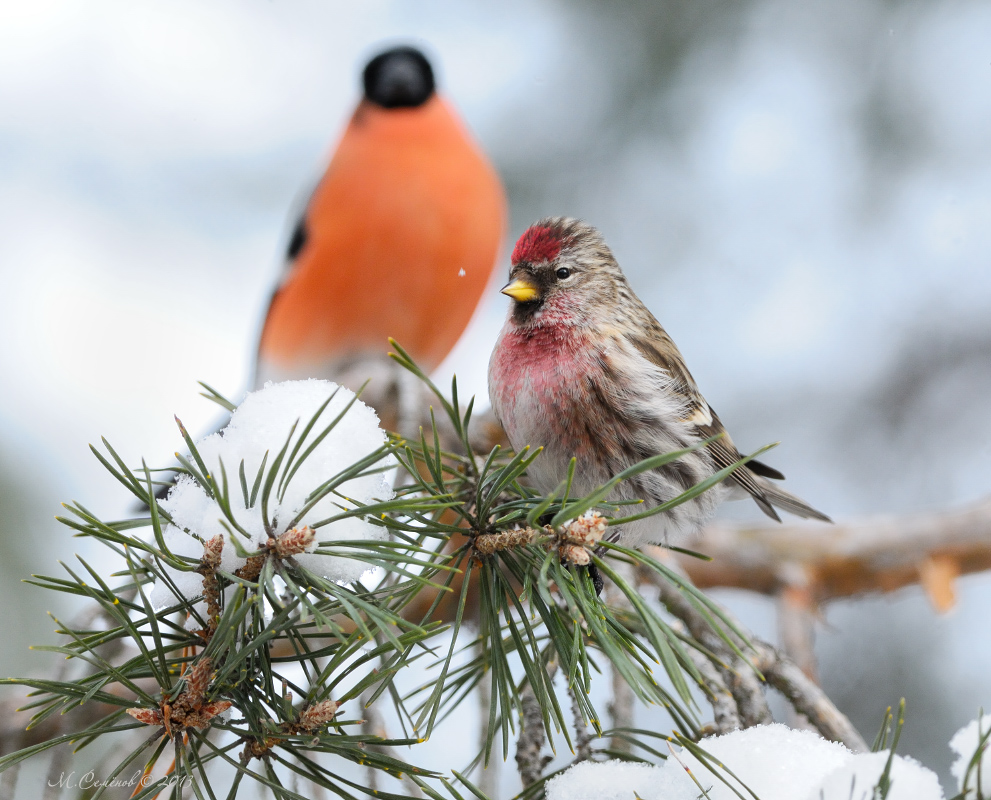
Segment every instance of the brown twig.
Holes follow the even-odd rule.
[[[608,707],[613,729],[626,729],[634,727],[634,719],[636,698],[632,688],[617,669],[611,668],[611,682],[612,696]],[[627,611],[632,611],[632,605],[626,595],[616,584],[609,582],[605,587],[605,599],[610,606],[621,608]],[[614,735],[610,740],[610,749],[623,753],[632,753],[632,743],[624,735]],[[614,567],[619,575],[630,585],[635,585],[634,567],[630,564],[625,562],[616,562]]]
[[[611,683],[612,695],[608,705],[608,709],[611,719],[613,728],[628,728],[633,727],[633,718],[636,699],[633,690],[618,670],[614,669],[611,672]],[[614,751],[622,753],[632,753],[632,745],[629,739],[621,735],[615,735],[610,738],[609,748]]]
[[[384,719],[375,705],[367,704],[371,697],[371,691],[364,693],[361,700],[364,718],[361,727],[362,734],[374,736],[384,740],[389,738]],[[422,798],[423,794],[419,786],[404,773],[401,779],[405,789],[411,798]],[[369,765],[366,772],[367,787],[372,790],[377,790],[378,784],[379,770]],[[369,743],[364,746],[372,749],[398,760],[399,756],[391,746],[387,745]]]
[[[881,515],[837,524],[799,523],[780,525],[742,526],[725,523],[710,525],[703,534],[701,549],[715,559],[710,564],[689,558],[684,564],[694,583],[702,589],[719,586],[743,588],[776,597],[787,582],[780,572],[783,564],[798,564],[807,572],[808,584],[815,604],[872,591],[889,591],[909,584],[922,584],[937,608],[945,609],[953,600],[952,583],[957,575],[991,569],[991,497],[973,506],[954,511],[921,512],[904,515]],[[370,375],[377,376],[362,398],[376,407],[384,422],[398,419],[395,364],[384,371],[379,359],[367,359],[351,366],[357,384]],[[510,447],[504,432],[490,409],[473,415],[468,435],[477,453],[487,453],[497,444]],[[463,446],[444,414],[436,418],[442,449],[462,453]],[[419,423],[426,431],[432,427],[429,412],[421,403]]]
[[[21,764],[22,763],[16,763],[0,775],[0,800],[14,800]]]
[[[575,689],[573,685],[568,689],[571,700],[571,707],[575,732],[575,758],[573,764],[588,760],[592,754],[591,744],[594,738],[584,719],[575,694]]]
[[[783,566],[782,574],[788,576],[787,581],[781,588],[777,596],[778,625],[779,639],[784,652],[798,665],[809,678],[817,681],[817,673],[814,649],[817,606],[805,571],[800,565],[789,564]]]
[[[804,716],[825,738],[842,743],[855,752],[867,752],[869,748],[866,742],[849,720],[836,707],[821,688],[787,657],[765,642],[754,640],[757,651],[756,664],[771,685],[786,697],[796,711]]]
[[[544,769],[553,757],[541,755],[546,741],[546,735],[540,706],[531,688],[527,685],[522,694],[520,700],[522,707],[522,726],[516,749],[515,760],[524,788],[529,787],[540,779]]]
[[[102,719],[112,712],[119,710],[118,706],[96,701],[70,708],[63,713],[51,716],[35,725],[27,728],[23,712],[17,712],[18,708],[27,702],[29,689],[5,697],[0,704],[0,755],[5,755],[55,738],[69,731],[82,730]],[[92,604],[78,613],[69,626],[74,629],[83,629],[94,624],[97,618],[111,622],[109,615],[98,604]],[[101,658],[110,661],[125,650],[125,640],[117,637],[98,648]],[[52,668],[51,677],[57,681],[64,680],[69,670],[78,660],[59,659]],[[13,768],[5,771],[3,781],[0,785],[0,799],[9,785],[16,787],[18,771]],[[133,600],[138,591],[133,588],[119,594],[121,599]]]
[[[304,552],[313,545],[315,538],[315,532],[307,526],[300,528],[293,528],[275,537],[270,537],[260,545],[259,553],[248,558],[243,566],[235,570],[235,575],[246,580],[254,581],[258,579],[262,569],[269,558],[275,558],[277,563]]]
[[[279,744],[284,736],[315,733],[329,725],[339,710],[339,704],[332,700],[325,700],[309,706],[299,712],[295,720],[283,722],[272,728],[275,735],[244,739],[245,747],[241,754],[241,764],[246,764],[254,758],[265,758],[270,750]],[[291,694],[288,700],[291,704]]]
[[[720,523],[707,526],[698,548],[714,560],[707,562],[683,558],[683,566],[698,587],[738,587],[774,596],[790,581],[781,566],[796,565],[801,569],[815,603],[876,591],[888,592],[907,585],[921,584],[938,608],[952,601],[952,582],[956,576],[991,569],[991,497],[976,504],[956,510],[873,516],[831,525],[818,523],[748,526]]]
[[[772,722],[773,718],[764,695],[762,683],[752,667],[737,656],[710,625],[708,621],[685,597],[677,588],[651,571],[640,569],[639,575],[642,582],[649,582],[657,587],[661,601],[671,613],[685,624],[693,638],[709,651],[719,656],[721,662],[716,665],[723,683],[733,696],[742,728]],[[745,647],[744,642],[737,642],[739,648]]]
[[[220,582],[216,573],[220,566],[224,540],[223,535],[218,535],[204,543],[204,553],[196,571],[202,575],[203,596],[207,606],[207,629],[200,633],[207,642],[211,639],[216,630],[221,611],[220,600]]]
[[[61,792],[63,778],[70,759],[71,751],[71,746],[67,743],[57,746],[54,750],[45,781],[43,800],[57,800]]]
[[[544,769],[553,759],[552,755],[542,755],[543,748],[546,743],[546,735],[541,708],[530,685],[528,683],[521,693],[520,701],[522,706],[521,729],[515,756],[517,767],[524,789],[540,779]],[[551,661],[546,667],[548,678],[552,679],[557,670],[557,661]]]
[[[717,635],[704,615],[671,583],[652,572],[641,570],[641,576],[658,588],[660,599],[672,614],[683,622],[697,641],[731,667],[720,667],[719,671],[735,701],[743,728],[773,721],[764,696],[763,685],[756,670],[760,671],[768,682],[784,695],[798,712],[806,716],[815,728],[825,737],[842,743],[855,752],[863,752],[868,749],[866,743],[853,726],[824,693],[793,661],[769,644],[753,637],[749,638],[753,650],[748,662],[742,659]],[[737,641],[738,648],[747,653],[746,643]],[[734,625],[742,631],[742,626],[734,620]],[[723,613],[732,618],[724,608]]]
[[[735,699],[719,670],[707,656],[693,647],[686,647],[687,654],[703,678],[707,698],[712,706],[714,718],[712,731],[718,735],[743,728]],[[678,632],[685,630],[684,625],[676,619],[671,626]]]
[[[206,696],[212,680],[212,660],[202,655],[185,675],[186,684],[182,692],[173,702],[169,703],[163,698],[157,708],[135,707],[125,709],[128,714],[138,721],[151,726],[162,726],[169,737],[175,740],[176,736],[189,728],[203,730],[210,727],[217,716],[222,714],[230,708],[232,703],[225,700],[206,702]]]
[[[807,522],[751,526],[726,523],[711,524],[703,532],[699,548],[714,559],[709,563],[686,558],[683,565],[698,588],[735,587],[775,596],[788,582],[781,565],[798,565],[804,570],[814,604],[875,591],[888,592],[906,585],[921,584],[938,610],[945,610],[954,602],[953,583],[957,576],[991,569],[991,496],[974,505],[955,510],[922,512],[900,515],[877,515],[831,525]],[[509,446],[504,433],[490,410],[473,416],[469,435],[477,452],[488,453],[495,444]],[[437,418],[443,448],[455,452],[463,449],[444,419]],[[426,415],[421,422],[429,430],[430,420]]]
[[[490,687],[491,673],[484,674],[478,684],[476,696],[479,715],[478,735],[479,752],[483,752],[488,740],[488,720],[491,707],[491,691]],[[477,782],[482,793],[488,797],[495,798],[499,792],[499,783],[500,771],[498,762],[494,764],[486,763],[486,759],[483,755],[479,762],[480,772]],[[473,656],[482,657],[484,653],[482,643],[476,642],[473,649]]]

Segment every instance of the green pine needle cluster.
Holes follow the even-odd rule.
[[[587,497],[571,497],[571,478],[549,497],[536,494],[526,483],[526,471],[540,451],[473,453],[469,432],[473,405],[460,409],[456,380],[446,398],[397,345],[396,361],[429,385],[454,431],[454,445],[445,449],[436,423],[415,442],[391,435],[387,446],[312,490],[306,509],[327,497],[339,497],[339,514],[312,526],[318,541],[323,525],[354,515],[384,529],[388,536],[376,541],[321,542],[316,552],[360,560],[374,578],[341,586],[272,551],[242,552],[257,568],[225,573],[211,557],[208,541],[201,560],[176,555],[167,547],[162,528],[172,520],[154,497],[163,484],[145,464],[133,469],[109,445],[93,451],[105,469],[149,509],[141,518],[107,522],[76,502],[61,521],[115,553],[121,567],[107,577],[81,559],[60,577],[34,576],[29,582],[46,590],[77,595],[92,612],[83,624],[55,620],[62,643],[45,649],[64,655],[73,665],[57,679],[7,679],[31,690],[26,707],[34,727],[70,712],[60,734],[0,758],[0,771],[63,744],[100,760],[106,782],[137,768],[150,777],[134,797],[181,796],[185,784],[199,800],[235,797],[246,782],[256,782],[278,798],[310,798],[293,787],[308,781],[342,798],[410,796],[369,789],[348,763],[398,778],[436,799],[485,798],[471,778],[477,767],[510,755],[521,725],[524,693],[535,696],[551,745],[573,748],[562,683],[593,734],[592,759],[642,757],[608,749],[609,736],[626,740],[649,761],[664,757],[656,741],[692,743],[702,736],[698,687],[705,685],[688,651],[704,646],[668,623],[660,607],[624,578],[621,561],[670,581],[735,651],[747,640],[716,605],[668,566],[642,552],[607,543],[587,550],[589,561],[626,597],[622,607],[611,607],[596,595],[587,567],[562,560],[554,536],[562,526],[594,508],[613,525],[662,511],[705,491],[733,471],[726,469],[665,505],[644,512],[606,500],[617,482],[676,459],[687,451],[657,455],[626,471]],[[311,419],[298,422],[254,476],[230,464],[210,470],[180,423],[190,458],[180,465],[212,498],[233,542],[241,532],[231,510],[231,493],[266,512],[316,444],[346,416],[343,412],[326,426],[319,420],[326,403]],[[483,746],[474,762],[442,776],[397,758],[397,746],[415,757],[417,744],[442,731],[444,720],[485,681],[491,698]],[[610,670],[621,676],[641,702],[664,707],[672,718],[670,735],[632,729],[608,730],[606,710],[591,702],[591,687]],[[347,480],[381,469],[386,454],[399,463],[396,498],[355,508],[336,492]],[[149,600],[153,584],[170,581],[168,569],[201,573],[204,594],[157,610]],[[384,705],[401,728],[396,739],[383,739],[361,729],[366,709]],[[528,542],[485,554],[477,547],[479,537],[534,530]],[[416,675],[419,685],[409,692],[398,689],[400,675]],[[230,410],[234,406],[207,386],[207,395]],[[545,777],[524,793],[540,796]],[[220,787],[217,774],[233,776]]]

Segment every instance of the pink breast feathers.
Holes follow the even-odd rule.
[[[525,330],[511,328],[505,331],[495,353],[491,366],[490,381],[496,396],[492,400],[501,411],[507,426],[522,429],[536,424],[539,418],[545,418],[552,426],[559,415],[560,407],[570,407],[584,390],[584,376],[591,368],[586,340],[567,328],[536,326]],[[507,430],[512,441],[514,431]]]
[[[531,382],[556,381],[556,366],[573,360],[577,343],[570,332],[559,327],[539,325],[527,328],[510,327],[504,334],[499,343],[494,366],[504,380],[504,384],[517,385],[525,379]]]

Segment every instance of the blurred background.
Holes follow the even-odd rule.
[[[991,490],[991,3],[882,0],[558,0],[329,2],[325,0],[176,0],[172,2],[0,0],[0,597],[6,610],[0,674],[42,669],[26,645],[52,639],[44,612],[72,613],[20,580],[31,572],[57,573],[56,561],[94,553],[53,520],[62,500],[75,499],[108,519],[129,514],[129,499],[86,448],[104,435],[130,463],[166,464],[180,443],[171,415],[178,414],[191,431],[206,431],[216,408],[198,396],[198,379],[239,400],[247,386],[260,326],[292,221],[357,101],[359,69],[384,43],[412,42],[432,55],[440,83],[497,165],[510,192],[511,238],[548,213],[582,216],[602,230],[636,289],[679,344],[701,387],[744,450],[781,439],[770,461],[789,476],[789,488],[840,520],[876,512],[945,508],[975,500]],[[937,616],[918,588],[833,604],[825,610],[816,648],[825,689],[870,739],[887,705],[909,699],[902,750],[948,776],[950,734],[991,704],[991,645],[987,624],[991,578],[962,578],[956,608]],[[443,372],[486,400],[484,369],[507,304],[495,287]],[[758,633],[774,638],[774,608],[760,597],[721,594]],[[468,759],[472,741],[437,744],[427,766],[458,768]],[[760,513],[743,503],[725,512],[738,518]]]

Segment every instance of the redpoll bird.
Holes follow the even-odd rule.
[[[535,460],[528,473],[538,489],[549,494],[567,475],[571,457],[578,458],[571,495],[585,495],[624,469],[651,456],[691,446],[722,433],[718,438],[674,462],[621,483],[610,500],[642,499],[650,508],[671,499],[741,458],[717,416],[700,393],[674,342],[634,293],[598,230],[580,220],[550,217],[533,225],[519,238],[512,255],[511,281],[502,291],[515,301],[490,359],[489,392],[493,408],[514,448],[543,445],[545,451]],[[827,516],[769,482],[784,475],[753,459],[720,485],[661,514],[627,524],[614,536],[627,546],[678,541],[698,531],[724,498],[749,494],[767,515],[780,522],[775,506],[802,517],[830,521]]]

